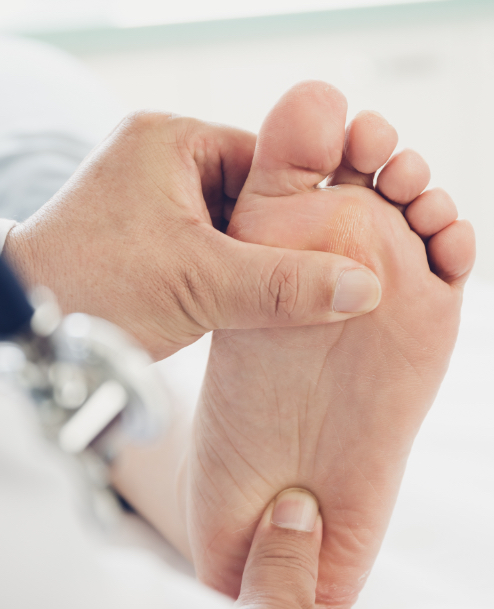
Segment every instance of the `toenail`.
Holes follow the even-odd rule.
[[[333,302],[333,311],[349,313],[367,312],[373,310],[379,303],[381,296],[381,286],[376,276],[368,270],[363,268],[357,268],[344,271],[340,274],[335,291]]]
[[[272,524],[284,528],[299,531],[312,532],[314,529],[319,511],[318,503],[312,494],[302,489],[291,489],[281,492],[276,499],[271,519]]]

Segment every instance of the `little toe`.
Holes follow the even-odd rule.
[[[405,217],[412,229],[422,238],[427,238],[439,232],[457,219],[458,213],[456,206],[447,192],[440,188],[434,188],[423,193],[414,200],[405,210]]]
[[[406,149],[401,152],[393,156],[380,173],[377,180],[377,190],[389,200],[394,203],[406,205],[418,197],[428,184],[430,180],[430,170],[428,165],[422,157],[416,152],[410,149]]]
[[[331,180],[330,185],[343,184],[354,184],[373,188],[374,173],[389,159],[398,142],[398,135],[396,130],[381,114],[371,111],[363,111],[356,116],[346,130],[344,156],[342,163]]]
[[[475,235],[471,223],[466,220],[457,220],[430,238],[427,247],[429,262],[432,271],[448,284],[453,284],[462,287],[465,283],[473,267],[475,259]]]
[[[347,104],[345,97],[338,89],[322,81],[307,81],[297,84],[285,93],[270,112],[261,127],[250,173],[242,194],[257,194],[265,196],[281,196],[306,191],[314,187],[335,170],[340,164],[343,153]]]

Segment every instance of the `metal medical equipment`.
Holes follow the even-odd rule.
[[[109,322],[89,315],[77,313],[62,317],[54,296],[45,288],[35,288],[29,301],[6,262],[0,258],[0,375],[18,387],[28,391],[35,405],[44,435],[64,452],[75,456],[83,471],[93,499],[109,496],[110,490],[106,466],[113,461],[125,443],[150,442],[165,430],[170,418],[169,398],[161,382],[150,368],[151,358],[120,329]]]

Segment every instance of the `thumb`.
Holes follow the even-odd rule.
[[[236,606],[240,609],[306,609],[315,605],[315,593],[317,581],[319,555],[322,536],[322,521],[317,503],[313,495],[302,489],[288,489],[279,494],[266,510],[256,531],[243,575],[241,590]]]
[[[371,311],[379,304],[381,293],[380,283],[375,274],[358,262],[344,256],[324,252],[292,250],[237,241],[219,233],[222,242],[217,251],[217,262],[210,285],[216,285],[218,292],[213,301],[215,306],[209,311],[210,321],[215,329],[242,329],[323,324],[340,321]]]

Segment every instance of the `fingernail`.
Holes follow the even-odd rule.
[[[333,311],[351,313],[364,312],[372,310],[378,305],[381,297],[381,287],[379,282],[375,276],[370,271],[360,268],[347,270],[342,272],[338,280],[333,301]]]
[[[299,531],[311,532],[314,529],[319,511],[319,507],[313,495],[308,492],[301,489],[290,489],[279,494],[276,500],[271,519],[272,524],[284,528]]]

